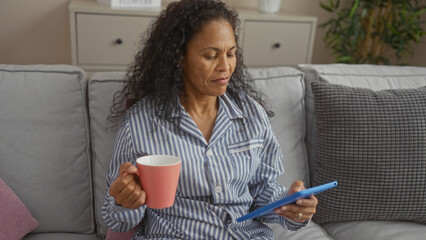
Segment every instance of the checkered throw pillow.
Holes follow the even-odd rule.
[[[319,203],[314,219],[318,223],[365,220],[407,220],[426,224],[426,87],[415,89],[405,89],[374,91],[369,89],[350,87],[322,82],[313,82],[312,86],[317,127],[318,132],[314,179],[313,186],[337,180],[340,185],[333,191],[329,191],[318,195]]]

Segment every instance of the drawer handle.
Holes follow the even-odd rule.
[[[119,39],[116,39],[115,43],[118,45],[120,45],[124,42],[123,41],[121,38],[117,38]]]
[[[281,44],[278,42],[273,44],[273,48],[277,49],[281,47]]]

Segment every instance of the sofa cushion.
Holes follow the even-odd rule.
[[[33,218],[31,214],[26,207],[21,201],[17,195],[8,187],[4,181],[0,177],[0,204],[1,208],[0,221],[0,239],[21,239],[27,234],[35,229],[39,225],[36,219]]]
[[[306,138],[305,140],[307,148],[310,170],[310,176],[312,180],[315,165],[314,160],[316,145],[316,125],[314,115],[314,105],[313,96],[311,88],[311,82],[325,80],[331,83],[348,86],[368,88],[374,90],[392,89],[413,88],[417,88],[426,85],[426,68],[418,67],[394,66],[363,65],[335,64],[314,65],[306,64],[302,64],[297,67],[305,74],[306,95],[305,99],[306,107]]]
[[[333,240],[321,226],[312,221],[310,222],[309,222],[307,226],[297,231],[293,231],[293,232],[285,230],[283,230],[281,226],[277,225],[278,224],[269,225],[274,231],[274,239],[291,240]]]
[[[332,191],[328,191],[317,196],[320,202],[314,220],[320,223],[359,220],[408,220],[426,223],[426,150],[425,146],[426,132],[426,87],[415,89],[401,89],[374,91],[364,88],[356,88],[322,82],[312,82],[315,106],[315,114],[317,126],[317,146],[315,160],[314,186],[335,180],[339,181],[339,187]]]
[[[48,239],[55,240],[99,240],[99,239],[96,234],[88,234],[58,233],[39,233],[35,234],[29,234],[24,237],[23,240],[50,240]]]
[[[115,136],[115,129],[112,123],[107,120],[110,112],[110,108],[113,102],[113,96],[115,92],[121,89],[123,85],[124,73],[120,72],[100,72],[92,75],[88,85],[88,97],[90,113],[91,138],[92,144],[93,171],[94,175],[95,207],[95,211],[98,233],[101,237],[105,238],[107,231],[107,226],[102,217],[101,208],[104,202],[106,191],[106,181],[107,173],[111,159]]]
[[[304,96],[305,86],[303,80],[303,74],[299,71],[293,68],[287,67],[276,67],[272,68],[248,69],[247,74],[250,80],[253,80],[256,88],[263,94],[265,103],[276,115],[270,119],[273,131],[278,140],[283,153],[284,167],[285,172],[279,179],[280,183],[288,187],[297,179],[302,180],[307,187],[309,184],[309,169],[304,141],[305,132],[304,113]]]
[[[424,239],[426,234],[426,226],[423,224],[401,221],[356,221],[352,222],[330,223],[322,225],[323,227],[334,240],[352,240],[369,239],[374,240],[378,239],[395,240],[415,240]]]
[[[19,197],[39,223],[39,227],[34,232],[94,233],[94,224],[92,202],[92,190],[88,118],[85,99],[86,91],[86,82],[85,73],[76,67],[60,65],[28,65],[24,66],[8,65],[0,65],[0,176]]]

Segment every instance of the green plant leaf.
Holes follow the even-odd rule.
[[[329,0],[329,6],[332,8],[334,8],[334,1],[333,0]]]
[[[359,4],[359,0],[356,0],[351,10],[349,17],[352,18],[354,14],[355,13],[357,8]]]
[[[341,0],[337,0],[335,5],[335,9],[338,9],[340,5]]]
[[[321,2],[320,3],[320,7],[325,10],[329,12],[333,12],[333,8],[332,7],[325,4]]]
[[[426,9],[423,9],[419,11],[414,14],[413,14],[412,18],[416,18],[425,13],[426,11]]]

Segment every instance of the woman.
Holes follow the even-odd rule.
[[[317,200],[314,196],[277,209],[272,213],[256,219],[236,223],[237,218],[252,210],[266,205],[296,191],[304,189],[302,182],[296,181],[288,190],[277,183],[277,177],[283,173],[282,154],[277,141],[271,130],[267,114],[258,95],[244,80],[242,55],[238,47],[236,30],[239,23],[237,13],[228,9],[221,1],[207,0],[184,0],[170,3],[153,25],[141,51],[137,55],[133,66],[129,71],[126,85],[116,98],[112,117],[121,118],[108,177],[106,200],[102,211],[106,222],[113,231],[127,231],[138,226],[134,239],[273,239],[273,233],[263,222],[277,223],[290,230],[296,230],[306,225],[315,211]],[[149,209],[144,205],[146,196],[138,181],[135,159],[141,156],[152,154],[166,154],[179,156],[182,160],[182,167],[174,206],[159,210]]]

